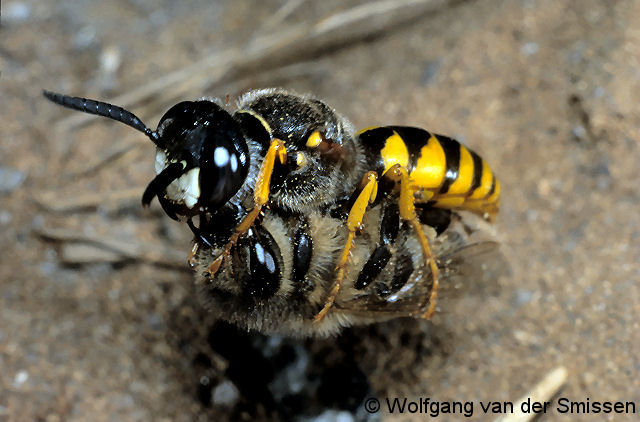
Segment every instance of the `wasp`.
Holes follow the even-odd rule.
[[[460,215],[469,211],[491,222],[499,210],[500,184],[486,160],[454,139],[414,127],[398,126],[372,127],[356,132],[349,121],[316,97],[297,95],[278,88],[251,91],[238,98],[236,110],[230,113],[218,100],[181,101],[164,114],[154,131],[132,113],[108,103],[44,91],[44,97],[64,107],[117,120],[145,134],[157,147],[155,166],[157,173],[142,195],[142,203],[147,207],[156,196],[167,216],[186,223],[195,236],[189,259],[203,294],[217,315],[238,325],[263,331],[299,334],[330,334],[346,325],[378,321],[400,316],[430,318],[435,312],[442,270],[447,270],[452,245],[462,246],[460,230],[449,229],[461,221]]]

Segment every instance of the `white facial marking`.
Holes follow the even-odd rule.
[[[269,254],[267,254],[266,257],[266,266],[270,273],[274,273],[275,271],[275,263],[273,259],[273,256]]]
[[[161,149],[157,148],[156,155],[154,165],[156,173],[157,174],[159,174],[167,165],[167,160],[165,152]]]
[[[229,158],[229,153],[227,149],[223,147],[217,147],[214,151],[214,161],[217,167],[224,167],[229,162],[230,156]]]
[[[265,260],[265,256],[264,251],[262,247],[258,242],[255,246],[255,250],[257,258],[260,263],[264,264]]]
[[[301,168],[305,166],[307,162],[305,154],[301,152],[298,152],[296,155],[296,163],[299,168]]]
[[[188,208],[192,208],[197,202],[200,196],[199,179],[200,168],[193,168],[175,180],[167,187],[166,194],[167,198],[176,203],[184,203]]]
[[[232,153],[230,161],[231,170],[235,173],[238,167],[238,160],[236,155]]]

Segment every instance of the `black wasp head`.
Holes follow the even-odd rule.
[[[106,103],[44,91],[44,96],[55,103],[72,109],[113,119],[128,125],[146,134],[158,148],[155,163],[157,175],[148,185],[142,197],[143,204],[147,206],[156,195],[165,211],[171,218],[188,217],[208,211],[214,211],[223,205],[238,192],[245,180],[249,167],[248,147],[241,128],[228,112],[212,101],[181,102],[169,109],[161,119],[156,132],[149,129],[132,113],[119,107]]]
[[[203,211],[214,210],[222,206],[238,192],[246,177],[249,166],[248,147],[241,128],[228,112],[212,101],[180,102],[169,109],[161,119],[156,131],[157,139],[156,170],[159,178],[164,172],[180,174],[170,185],[164,185],[164,179],[157,190],[151,182],[146,193],[146,203],[156,194],[169,215],[174,211],[179,215],[191,216]]]

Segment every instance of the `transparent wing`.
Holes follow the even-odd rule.
[[[439,261],[438,266],[440,270],[438,300],[437,304],[439,308],[446,308],[449,300],[461,294],[490,294],[497,283],[492,283],[509,268],[496,240],[484,240],[486,232],[474,222],[469,225],[467,216],[463,219],[458,217],[449,229],[439,237],[435,245],[435,251]],[[349,297],[344,297],[335,306],[354,316],[375,319],[384,319],[405,316],[420,316],[427,310],[432,288],[432,275],[428,268],[424,266],[417,269],[412,275],[408,283],[398,291],[388,296],[380,296],[373,287]]]

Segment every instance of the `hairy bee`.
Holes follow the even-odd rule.
[[[237,110],[231,113],[215,100],[186,101],[176,104],[165,113],[154,132],[131,113],[108,103],[44,92],[47,99],[69,108],[115,119],[145,133],[157,147],[155,176],[141,197],[145,206],[156,196],[165,212],[173,219],[185,221],[196,236],[190,258],[203,294],[216,314],[232,323],[266,332],[298,334],[330,334],[349,324],[373,322],[400,316],[432,317],[440,284],[449,270],[450,258],[463,250],[469,230],[461,223],[460,212],[471,211],[490,221],[498,210],[500,185],[491,169],[482,158],[453,139],[413,127],[391,126],[369,128],[356,133],[350,123],[320,100],[275,89],[248,92],[239,99]]]

